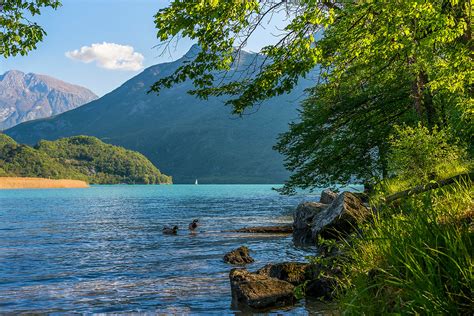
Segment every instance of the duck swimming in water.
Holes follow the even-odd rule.
[[[188,224],[190,225],[188,226],[190,231],[194,231],[198,226],[198,221],[199,221],[198,219],[194,219],[192,223]]]
[[[172,235],[176,235],[178,230],[178,226],[173,226],[175,227],[170,228],[166,226],[165,226],[162,231],[164,235],[165,234]]]

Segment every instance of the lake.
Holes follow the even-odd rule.
[[[302,201],[317,200],[319,195],[280,196],[271,185],[177,185],[161,186],[117,185],[113,186],[93,186],[87,189],[13,190],[0,191],[0,312],[89,313],[123,313],[127,312],[193,314],[240,314],[231,308],[231,297],[228,273],[232,267],[221,260],[225,253],[244,244],[249,247],[256,262],[247,266],[248,270],[255,270],[268,263],[288,260],[305,261],[305,256],[315,254],[314,249],[300,249],[293,247],[290,236],[275,236],[232,233],[224,231],[248,226],[290,224],[292,211]],[[306,314],[314,308],[313,303],[302,301],[290,310],[279,310],[279,314],[291,313]],[[162,235],[163,225],[178,225],[180,229],[177,236]],[[196,217],[202,223],[196,233],[191,234],[186,227]]]

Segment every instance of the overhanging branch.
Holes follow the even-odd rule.
[[[385,197],[385,203],[390,203],[396,200],[416,194],[428,191],[442,187],[462,180],[469,181],[474,177],[474,172],[468,173],[460,174],[450,178],[441,180],[436,182],[432,182],[427,184],[416,186],[407,190],[401,191],[389,196]]]

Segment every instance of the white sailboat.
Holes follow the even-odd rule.
[[[195,180],[195,185],[198,185],[198,179]]]

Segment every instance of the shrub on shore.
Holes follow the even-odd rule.
[[[472,249],[474,249],[472,220],[474,210],[472,198],[473,190],[472,183],[463,182],[405,199],[399,206],[385,206],[381,208],[372,223],[363,228],[362,238],[354,239],[349,251],[349,259],[346,263],[346,271],[340,303],[342,310],[349,314],[383,314],[390,313],[413,314],[466,314],[474,308],[472,297],[473,279]]]
[[[449,134],[435,130],[430,131],[420,125],[416,128],[398,128],[397,133],[391,140],[391,162],[392,178],[380,181],[370,199],[374,210],[373,221],[362,227],[356,238],[352,238],[349,247],[345,247],[348,259],[344,262],[344,277],[341,281],[340,301],[341,309],[348,314],[468,314],[474,310],[472,291],[474,284],[474,268],[473,264],[474,234],[473,220],[474,210],[472,180],[467,175],[452,184],[403,197],[398,200],[388,202],[384,197],[409,188],[446,179],[461,173],[468,173],[472,165],[456,144],[449,141]]]

